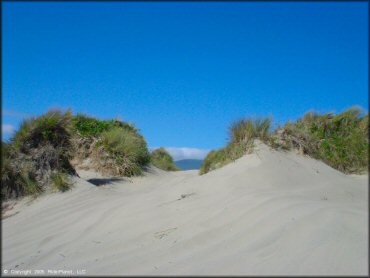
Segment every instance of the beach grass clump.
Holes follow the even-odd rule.
[[[38,117],[34,117],[24,120],[12,139],[14,145],[20,152],[28,152],[41,146],[49,144],[58,149],[68,149],[70,146],[70,136],[68,129],[72,116],[71,111],[64,112],[57,110],[52,110]]]
[[[72,182],[70,181],[70,177],[68,174],[61,171],[54,173],[51,176],[51,178],[52,184],[55,190],[58,191],[64,192],[70,189],[72,185]]]
[[[73,159],[73,164],[77,166],[86,159],[90,160],[89,167],[103,174],[118,176],[132,176],[141,174],[143,169],[149,162],[150,157],[145,139],[133,125],[116,119],[106,120],[101,120],[81,114],[78,114],[72,118],[71,130],[74,154]]]
[[[242,119],[231,124],[229,131],[229,138],[232,143],[239,143],[243,142],[249,144],[253,139],[258,138],[262,140],[262,141],[266,140],[269,136],[269,131],[271,124],[270,118],[259,118],[255,119],[251,118],[245,118],[247,119]]]
[[[129,124],[119,120],[114,119],[108,120],[99,120],[95,118],[82,114],[78,114],[72,118],[72,127],[71,125],[72,134],[77,134],[81,137],[96,137],[100,135],[105,131],[109,130],[115,127],[118,127],[130,130],[135,131],[135,127]]]
[[[144,166],[148,164],[150,160],[150,156],[145,139],[135,130],[128,129],[124,127],[114,127],[112,129],[102,132],[95,145],[92,156],[96,169],[103,173],[118,176],[128,176],[128,177],[141,174]]]
[[[228,156],[226,152],[226,148],[223,148],[218,150],[214,150],[210,151],[204,160],[202,165],[200,169],[200,174],[204,174],[215,169],[219,168],[228,163],[231,162],[231,159],[228,159]]]
[[[152,151],[152,152],[150,156],[150,160],[153,165],[160,169],[167,171],[178,171],[179,169],[175,164],[173,159],[171,155],[162,147]]]
[[[210,171],[221,167],[231,162],[232,162],[253,150],[253,144],[255,139],[259,139],[264,142],[268,142],[270,139],[270,134],[271,118],[245,118],[232,123],[229,129],[229,141],[226,147],[216,150],[210,152],[205,159],[200,170],[200,174],[204,174]]]
[[[1,182],[2,185],[1,190],[1,196],[3,199],[16,198],[21,196],[30,195],[37,195],[44,191],[42,184],[38,179],[36,165],[34,162],[16,149],[13,144],[2,142],[2,154],[1,173],[2,171]]]
[[[73,176],[75,172],[69,161],[71,157],[70,148],[71,148],[70,135],[68,130],[71,117],[71,111],[63,112],[56,110],[52,110],[38,117],[34,117],[23,121],[19,129],[9,143],[2,143],[2,196],[5,198],[13,198],[28,195],[36,195],[47,189],[50,184],[52,175],[62,172]]]
[[[332,113],[320,114],[313,112],[306,113],[303,117],[295,122],[288,122],[279,132],[280,144],[287,148],[294,148],[298,149],[303,153],[322,161],[334,168],[345,173],[360,173],[366,170],[368,166],[368,153],[369,147],[368,136],[369,124],[368,115],[362,115],[360,108],[351,108],[336,115]]]
[[[133,125],[116,119],[108,120],[100,120],[80,114],[73,116],[70,111],[51,110],[41,116],[25,119],[9,142],[2,144],[2,189],[1,193],[4,198],[14,198],[26,195],[36,195],[47,190],[67,191],[71,186],[71,175],[76,175],[75,166],[85,159],[90,161],[89,167],[103,174],[118,176],[128,176],[139,175],[150,160],[150,156],[145,139]]]

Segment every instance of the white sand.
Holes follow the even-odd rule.
[[[30,203],[21,202],[9,213],[20,212],[2,221],[2,270],[78,270],[85,269],[88,275],[302,275],[368,275],[368,193],[367,176],[351,176],[345,175],[318,161],[290,152],[286,153],[273,151],[259,143],[256,153],[244,157],[231,164],[202,176],[195,171],[167,173],[157,169],[140,178],[126,179],[97,187],[82,179],[101,178],[98,174],[87,171],[80,171],[81,178],[77,178],[74,190],[43,196]]]

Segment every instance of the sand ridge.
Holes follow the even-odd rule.
[[[20,202],[15,209],[19,212],[2,220],[3,234],[2,243],[2,269],[85,269],[88,275],[368,275],[368,197],[367,176],[355,176],[345,175],[316,160],[291,152],[275,151],[257,141],[255,153],[247,155],[224,167],[200,176],[197,171],[167,172],[152,168],[143,176],[127,179],[109,179],[91,171],[79,171],[80,178],[75,178],[75,187],[68,192],[45,195],[31,202]]]

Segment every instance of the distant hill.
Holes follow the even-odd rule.
[[[185,159],[183,160],[175,161],[176,166],[182,170],[196,170],[200,169],[203,162],[203,160],[193,159]]]

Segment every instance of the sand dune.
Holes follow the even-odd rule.
[[[168,173],[154,168],[141,177],[110,180],[90,171],[79,171],[80,178],[76,178],[73,190],[42,196],[29,203],[25,198],[7,213],[14,215],[2,220],[2,270],[85,270],[88,275],[326,275],[368,275],[368,195],[367,176],[353,176],[345,175],[316,160],[290,152],[276,152],[257,142],[256,151],[222,168],[201,176],[195,171],[189,171]]]

